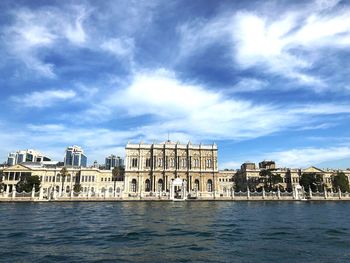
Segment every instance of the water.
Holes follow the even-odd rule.
[[[329,262],[349,262],[350,250],[350,202],[204,202],[134,202],[92,203],[0,203],[0,262],[173,262]]]

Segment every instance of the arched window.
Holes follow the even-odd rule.
[[[208,192],[212,192],[212,181],[210,178],[207,182],[207,190]]]
[[[111,186],[109,189],[109,193],[112,193],[113,192],[113,188]]]
[[[185,168],[186,166],[186,160],[184,157],[181,161],[182,167]]]
[[[195,191],[199,191],[200,189],[199,185],[199,181],[197,178],[194,183],[194,187]]]
[[[70,192],[70,187],[68,186],[67,185],[66,190],[67,193]]]
[[[150,181],[149,179],[146,179],[145,184],[145,191],[148,192],[150,191],[150,184],[151,186]]]
[[[158,166],[161,167],[163,166],[163,158],[158,158]]]
[[[119,193],[120,193],[120,189],[121,188],[117,187],[116,192]]]
[[[71,182],[70,181],[71,178],[69,174],[67,177],[67,182]]]
[[[164,191],[163,190],[163,181],[164,180],[160,179],[158,181],[158,190],[157,188],[158,192]]]
[[[194,167],[198,168],[199,166],[199,160],[198,159],[194,159]]]
[[[137,183],[136,179],[132,179],[131,184],[131,192],[136,192],[137,184]]]
[[[105,193],[106,191],[107,190],[103,187],[101,190],[102,193]]]
[[[91,192],[94,192],[94,187],[91,187]]]
[[[175,160],[176,159],[172,158],[170,160],[170,166],[173,167],[175,166]]]

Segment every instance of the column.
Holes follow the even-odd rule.
[[[266,195],[264,187],[262,189],[262,198],[265,199]]]
[[[32,199],[36,198],[35,197],[35,185],[33,185],[31,196]]]

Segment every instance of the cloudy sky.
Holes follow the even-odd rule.
[[[196,143],[217,143],[219,147],[219,168],[238,168],[241,163],[248,160],[257,162],[266,159],[276,160],[279,166],[300,167],[312,166],[350,168],[350,5],[345,1],[198,1],[46,1],[0,0],[0,104],[0,159],[5,161],[8,152],[28,148],[37,149],[57,160],[62,160],[66,146],[76,144],[83,147],[90,163],[96,160],[103,162],[105,156],[112,153],[123,155],[126,142],[149,142],[166,140],[169,132],[171,140]]]

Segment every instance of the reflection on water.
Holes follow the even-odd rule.
[[[46,262],[50,261],[61,262],[85,262],[89,261],[118,262],[269,262],[306,262],[347,262],[350,255],[350,224],[348,219],[350,212],[350,202],[307,203],[279,202],[134,202],[97,203],[0,203],[0,262]]]

